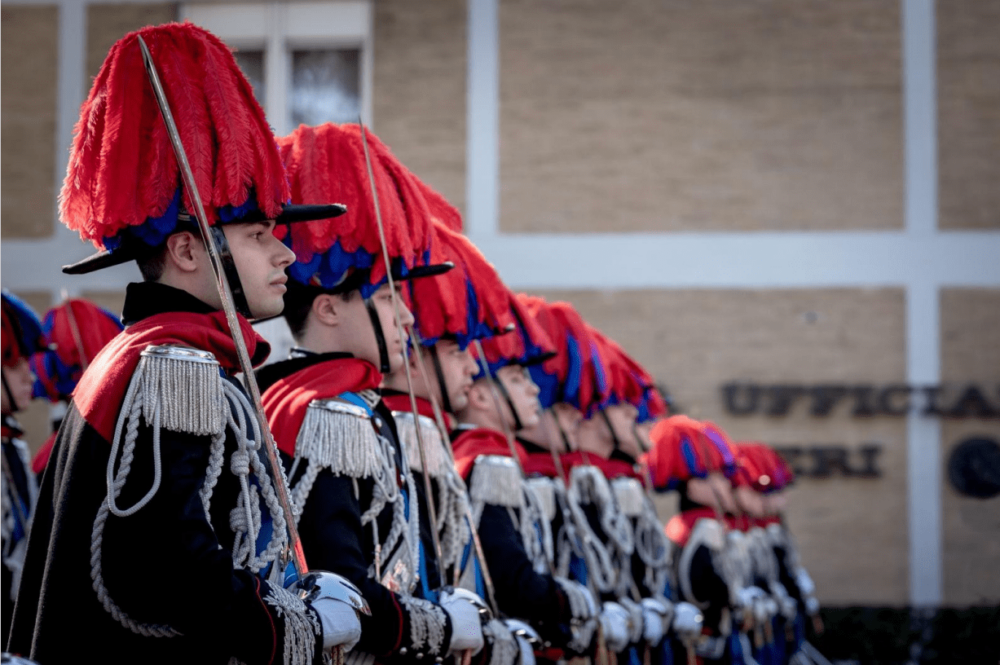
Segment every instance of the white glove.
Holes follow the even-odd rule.
[[[312,571],[295,583],[300,598],[307,602],[319,617],[323,632],[323,645],[325,650],[340,646],[349,651],[356,645],[361,635],[361,626],[358,613],[371,614],[367,603],[356,586],[344,577],[327,571]]]
[[[643,639],[648,645],[653,646],[659,644],[669,627],[672,611],[672,604],[668,601],[663,601],[651,598],[644,598],[641,603],[643,615]]]
[[[573,620],[583,622],[597,616],[598,612],[596,601],[588,588],[578,582],[561,577],[556,577],[555,580],[567,597],[570,607]]]
[[[776,602],[768,596],[763,595],[756,599],[753,608],[754,618],[758,625],[762,625],[770,621],[771,618],[777,614],[778,607]]]
[[[682,641],[695,640],[699,638],[702,632],[703,616],[701,612],[697,607],[690,603],[684,602],[680,602],[675,605],[674,611],[673,630],[680,637]]]
[[[465,597],[454,595],[445,592],[441,594],[439,604],[449,616],[452,626],[452,632],[449,652],[453,654],[470,650],[475,654],[479,653],[485,644],[482,629],[483,620],[480,607],[476,606]]]
[[[814,596],[810,596],[805,599],[805,607],[807,615],[811,616],[815,615],[819,612],[820,606],[819,602]]]
[[[505,619],[504,623],[516,640],[519,650],[519,660],[517,665],[535,665],[534,649],[536,644],[540,645],[541,640],[536,631],[528,624],[520,620],[514,619]]]
[[[323,644],[324,650],[329,650],[340,645],[346,651],[350,651],[359,641],[361,634],[361,625],[357,613],[354,608],[340,601],[328,598],[322,598],[312,602],[311,606],[319,616],[323,633]]]
[[[745,610],[752,610],[756,601],[764,595],[764,591],[758,587],[754,586],[740,588],[737,594],[736,602],[738,607]]]
[[[630,617],[628,611],[617,603],[608,601],[603,603],[603,607],[600,616],[600,621],[604,634],[605,641],[609,650],[613,652],[623,651],[629,645],[629,625]]]
[[[794,599],[790,597],[784,586],[779,582],[771,582],[770,585],[771,596],[777,601],[779,611],[784,618],[788,620],[794,620],[797,609],[797,605]]]
[[[629,644],[637,643],[642,640],[644,631],[644,614],[642,605],[628,598],[622,598],[617,602],[628,611],[629,617]]]
[[[799,568],[795,578],[797,586],[798,586],[802,596],[812,596],[815,592],[815,585],[807,571],[803,568]]]

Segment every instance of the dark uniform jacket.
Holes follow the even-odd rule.
[[[4,509],[2,555],[3,559],[2,580],[2,635],[5,641],[11,625],[14,602],[14,568],[19,565],[36,499],[37,485],[27,464],[27,445],[20,438],[22,431],[12,416],[4,415],[2,440]]]
[[[224,665],[233,657],[247,664],[281,663],[286,619],[267,602],[270,588],[260,576],[233,566],[233,532],[228,525],[240,491],[239,479],[224,470],[214,490],[210,515],[206,515],[200,495],[209,462],[210,437],[160,430],[160,460],[162,480],[150,503],[129,517],[108,516],[100,559],[106,588],[116,604],[137,622],[168,625],[182,634],[174,637],[143,637],[120,624],[103,606],[93,588],[91,549],[95,518],[108,493],[106,474],[112,444],[81,416],[74,399],[62,424],[42,485],[8,648],[47,665],[79,662],[83,653],[103,663],[217,663]],[[157,314],[177,312],[208,314],[214,310],[184,291],[153,283],[129,284],[122,318],[127,326]],[[153,430],[145,422],[140,428],[131,471],[117,505],[132,506],[154,485]],[[236,449],[236,439],[227,428],[225,459]],[[100,371],[99,355],[90,369]]]
[[[502,505],[486,503],[483,508],[478,530],[489,570],[496,590],[496,600],[501,612],[508,616],[526,620],[537,629],[542,638],[561,648],[565,646],[570,637],[568,626],[573,619],[568,598],[552,575],[536,571],[526,550],[522,537],[511,516],[511,511],[518,510]],[[477,457],[484,455],[510,456],[508,449],[496,445],[496,438],[503,435],[484,429],[459,429],[452,433],[456,460],[473,496],[477,481],[474,463]]]
[[[375,543],[371,527],[362,525],[362,515],[372,503],[374,483],[370,478],[354,478],[323,468],[318,474],[305,502],[298,527],[305,554],[311,568],[330,571],[345,576],[358,587],[370,606],[371,616],[361,616],[362,636],[354,651],[372,654],[381,662],[409,662],[424,658],[427,646],[416,648],[411,637],[411,612],[398,594],[379,583],[369,572],[374,562]],[[271,390],[281,382],[290,387],[294,386],[296,373],[322,365],[329,372],[331,387],[327,398],[344,393],[336,375],[346,366],[362,362],[347,354],[337,353],[317,354],[296,349],[297,357],[269,365],[257,372],[269,419],[277,430]],[[407,485],[400,472],[404,467],[391,411],[380,401],[373,407],[372,426],[393,445],[398,488],[406,491]],[[432,547],[421,547],[425,563],[413,595],[421,599],[440,587]],[[392,508],[387,504],[376,518],[380,539],[384,539],[392,524]],[[306,464],[302,462],[288,480],[294,488],[305,473]],[[447,650],[451,637],[451,620],[445,615],[443,650]],[[287,453],[287,446],[282,446],[282,457],[288,471],[292,471],[293,457]],[[422,539],[429,538],[429,522],[420,514]],[[382,551],[382,563],[390,559],[393,553]],[[418,501],[422,501],[422,488],[417,484]],[[367,389],[378,385],[377,378]]]

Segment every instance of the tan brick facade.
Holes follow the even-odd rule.
[[[734,231],[755,230],[884,229],[902,227],[902,129],[899,3],[766,1],[712,0],[705,2],[533,0],[503,0],[500,7],[501,230],[508,232]]]
[[[466,85],[466,0],[446,0],[429,3],[416,3],[405,0],[379,0],[375,6],[373,123],[378,134],[406,165],[462,211],[465,199]]]
[[[54,6],[6,6],[2,6],[2,115],[2,233],[4,238],[37,238],[50,236],[54,230],[56,183],[54,171],[57,100],[57,71],[58,9]]]
[[[1000,30],[1000,5],[986,0],[949,0],[937,3],[938,42],[937,63],[939,134],[940,227],[951,229],[1000,229],[1000,189],[996,185],[1000,176],[1000,44],[996,37]]]
[[[859,0],[832,2],[710,0],[702,1],[499,0],[501,233],[903,230],[904,141],[900,3]],[[803,479],[791,492],[789,519],[825,604],[904,604],[909,602],[905,418],[854,419],[842,407],[826,418],[811,417],[801,403],[786,417],[733,417],[722,408],[721,384],[742,379],[766,383],[901,383],[906,377],[906,296],[902,288],[790,290],[552,291],[543,295],[571,299],[585,316],[636,355],[669,387],[681,410],[718,421],[738,438],[801,446],[882,444],[881,478]],[[465,209],[468,37],[467,0],[374,0],[373,127],[407,165],[461,209]],[[937,3],[940,227],[947,229],[1000,229],[1000,45],[1000,11],[988,0],[942,0]],[[2,5],[3,91],[3,240],[49,237],[61,174],[55,174],[59,12],[55,5]],[[1000,499],[982,501],[960,496],[947,481],[946,466],[953,445],[973,434],[1000,439],[1000,425],[995,421],[944,421],[941,442],[944,601],[949,604],[1000,603],[1000,577],[991,572],[1000,553]],[[1000,290],[944,290],[941,294],[941,380],[995,386],[1000,380]],[[84,92],[112,43],[130,30],[177,17],[176,2],[88,4]],[[46,406],[37,401],[23,417],[33,447],[41,444],[49,430]],[[124,291],[112,289],[82,294],[117,313]],[[42,314],[54,297],[47,291],[25,289],[18,292]],[[673,496],[658,498],[664,516],[676,509]]]
[[[945,602],[954,605],[980,604],[1000,606],[1000,577],[996,573],[996,564],[1000,557],[1000,496],[985,500],[967,497],[958,493],[948,480],[947,466],[951,452],[957,444],[969,437],[985,437],[1000,442],[1000,419],[964,421],[945,421],[942,428],[942,480]],[[975,383],[988,390],[993,404],[1000,402],[1000,289],[945,289],[941,293],[942,380],[947,383]]]
[[[880,478],[801,479],[789,492],[788,519],[824,603],[905,605],[908,598],[906,498],[906,422],[900,417],[852,418],[844,405],[825,418],[809,416],[805,403],[797,404],[786,417],[733,417],[724,410],[720,385],[733,380],[752,380],[762,383],[905,383],[905,301],[901,289],[860,290],[834,289],[781,291],[691,291],[545,292],[543,296],[570,300],[586,318],[618,341],[668,387],[679,408],[693,416],[717,421],[737,440],[761,440],[777,445],[844,445],[853,450],[867,441],[881,443]]]
[[[94,4],[87,7],[87,70],[88,84],[97,74],[112,45],[124,35],[147,25],[154,25],[177,20],[177,3],[158,3],[128,4],[115,3]]]

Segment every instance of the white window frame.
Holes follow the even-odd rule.
[[[266,97],[263,104],[268,120],[278,135],[286,135],[292,131],[289,103],[292,77],[292,51],[299,49],[357,48],[360,52],[360,101],[362,118],[367,125],[372,125],[373,45],[373,6],[369,0],[343,2],[335,1],[314,1],[219,4],[183,3],[180,9],[181,18],[202,26],[236,49],[263,50]]]

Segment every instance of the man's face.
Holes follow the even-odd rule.
[[[9,414],[27,407],[31,400],[34,377],[27,359],[22,358],[14,364],[9,366],[5,365],[2,368],[3,374],[11,394],[9,398],[6,390],[0,390],[2,397],[2,414]],[[10,404],[10,398],[14,399],[14,404]]]
[[[532,428],[538,425],[540,421],[540,405],[537,398],[540,391],[536,384],[532,381],[526,369],[519,366],[505,366],[497,371],[497,380],[501,382],[509,395],[511,403],[516,410],[522,426],[526,428]],[[514,417],[510,417],[510,421],[513,426]]]
[[[294,253],[273,235],[275,221],[255,223],[241,223],[224,225],[223,229],[237,268],[250,311],[255,319],[267,318],[279,315],[283,309],[283,295],[286,290],[287,276],[284,269],[295,260]]]
[[[347,347],[342,349],[358,358],[368,361],[378,368],[381,362],[379,350],[372,323],[364,299],[355,293],[349,299],[341,299],[339,306],[342,315],[338,317],[338,324],[341,328],[341,339],[349,341]],[[406,341],[406,334],[404,330],[404,340],[400,340],[396,323],[392,291],[387,282],[372,294],[371,299],[379,319],[389,358],[390,373],[403,369],[403,345]],[[403,326],[410,326],[413,322],[413,317],[402,298],[397,297]]]
[[[604,408],[613,433],[620,445],[622,452],[636,459],[642,454],[634,430],[635,421],[638,414],[637,409],[629,404],[616,404]]]
[[[736,502],[741,511],[753,517],[764,517],[765,513],[764,499],[763,495],[744,485],[735,488],[735,492]]]
[[[765,511],[771,515],[779,515],[784,512],[787,502],[787,498],[782,490],[768,495],[764,495],[765,507]]]
[[[636,435],[643,450],[648,453],[652,448],[652,443],[650,434],[652,429],[658,420],[648,420],[642,423],[636,423],[634,430]]]
[[[436,343],[435,348],[446,386],[438,386],[437,373],[432,370],[431,359],[426,358],[424,364],[431,376],[426,377],[428,383],[436,392],[440,402],[440,398],[444,389],[448,390],[448,398],[454,412],[463,411],[468,404],[468,395],[473,383],[473,378],[477,371],[477,364],[475,359],[468,349],[463,350],[456,342],[449,340],[443,340]]]
[[[721,472],[711,472],[705,479],[693,478],[687,482],[687,494],[690,499],[700,504],[718,509],[725,513],[734,513],[736,507],[730,482]]]
[[[551,410],[559,427],[565,435],[569,444],[574,451],[578,448],[577,433],[583,418],[582,413],[569,403],[561,402],[553,405]],[[561,436],[558,440],[562,446]]]

